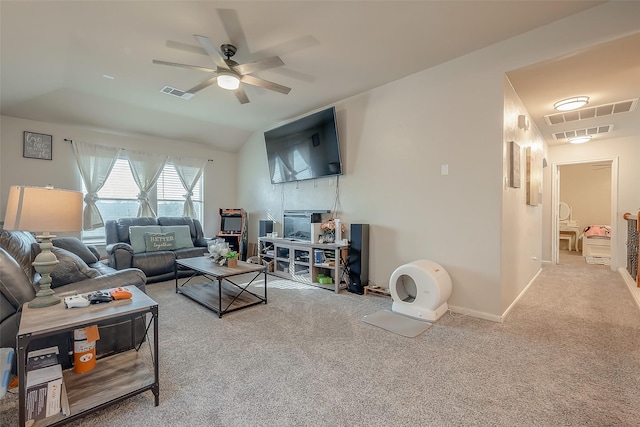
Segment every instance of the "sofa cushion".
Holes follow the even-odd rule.
[[[91,264],[95,263],[99,260],[90,249],[83,243],[79,239],[71,237],[66,237],[62,238],[55,238],[51,240],[54,246],[61,248],[73,253],[78,256],[87,264]]]
[[[194,238],[198,237],[197,235],[197,231],[195,227],[195,222],[193,218],[187,217],[157,217],[158,225],[164,226],[168,226],[185,225],[189,226],[191,236]]]
[[[8,254],[16,260],[30,281],[33,283],[35,271],[32,265],[33,259],[36,255],[32,253],[32,244],[37,243],[36,239],[32,233],[25,231],[11,231],[3,230],[0,234],[0,247],[6,250]]]
[[[168,232],[164,233],[144,233],[145,238],[146,252],[152,252],[168,250],[174,250],[176,247],[176,239],[175,232]]]
[[[174,269],[175,255],[174,251],[159,251],[155,252],[149,252],[137,254],[133,257],[132,263],[133,263],[132,267],[138,268],[144,272],[147,277],[151,277],[167,273],[173,273]]]
[[[194,246],[190,231],[190,227],[187,225],[175,225],[171,226],[160,226],[163,233],[171,232],[175,232],[175,247],[172,249],[177,249],[190,247],[194,247]]]
[[[0,248],[0,292],[4,298],[13,306],[15,310],[19,309],[24,303],[32,300],[35,296],[36,290],[16,260],[4,249]],[[3,306],[3,312],[6,311],[4,305]],[[1,315],[4,319],[5,314]]]
[[[128,218],[121,218],[117,220],[109,220],[108,223],[112,223],[108,228],[106,223],[105,226],[105,231],[107,239],[107,243],[123,242],[130,243],[130,239],[129,228],[132,226],[139,226],[160,225],[156,218],[148,217],[130,217]]]
[[[71,283],[78,282],[83,280],[100,276],[100,273],[96,270],[88,266],[80,257],[69,251],[54,246],[52,250],[59,262],[55,269],[51,274],[51,288],[55,288],[61,286]]]
[[[99,262],[88,264],[89,267],[94,269],[98,271],[101,276],[104,275],[113,273],[117,271],[119,271],[101,261],[97,261]]]
[[[130,242],[134,252],[134,254],[146,252],[146,248],[145,233],[161,233],[162,231],[160,226],[156,225],[151,225],[149,226],[129,226],[129,232]]]

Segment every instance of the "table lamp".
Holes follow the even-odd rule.
[[[60,303],[60,299],[51,288],[51,274],[55,269],[58,263],[56,256],[51,250],[52,246],[51,239],[57,237],[49,232],[73,232],[82,230],[82,220],[83,196],[81,192],[57,189],[48,186],[43,188],[39,187],[11,186],[9,193],[4,226],[5,230],[22,230],[43,233],[35,237],[40,241],[41,251],[36,257],[32,265],[41,276],[39,283],[40,289],[37,293],[35,298],[27,305],[31,308],[39,308],[51,306]]]

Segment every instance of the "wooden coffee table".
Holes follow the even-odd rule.
[[[176,292],[184,295],[217,313],[219,318],[226,313],[263,303],[267,304],[267,281],[266,266],[239,261],[237,267],[220,266],[207,256],[179,259],[175,260],[175,280]],[[262,296],[248,289],[251,285],[262,273],[264,277],[264,291]],[[187,268],[195,272],[180,287],[178,284],[178,270]],[[251,275],[249,282],[237,283],[235,280],[244,275]],[[192,280],[199,277],[207,280],[197,283],[192,283]]]

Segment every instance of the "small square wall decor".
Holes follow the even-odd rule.
[[[36,133],[32,132],[24,131],[23,146],[23,158],[30,158],[48,160],[52,160],[52,136],[50,135]]]

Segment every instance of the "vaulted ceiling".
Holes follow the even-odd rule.
[[[252,132],[447,61],[602,3],[598,1],[352,1],[256,1],[228,2],[206,1],[56,1],[0,1],[0,113],[8,116],[194,142],[236,152]],[[548,105],[561,97],[578,93],[593,94],[593,101],[605,103],[628,97],[622,88],[606,95],[600,86],[599,76],[622,83],[629,78],[638,86],[637,56],[632,60],[619,54],[618,67],[637,71],[606,70],[603,61],[590,61],[589,71],[581,68],[582,87],[568,70],[584,60],[580,54],[508,74],[545,137],[554,142],[541,117],[551,112]],[[278,55],[285,65],[254,74],[258,77],[292,88],[287,95],[244,84],[249,103],[240,104],[233,93],[212,84],[186,100],[160,92],[166,85],[185,91],[212,77],[210,72],[151,63],[154,59],[209,68],[217,67],[195,38],[195,34],[207,37],[215,47],[231,42],[239,49],[233,59],[242,64]],[[625,48],[637,49],[638,37],[627,40]],[[604,51],[611,54],[616,49],[612,43]],[[602,55],[602,50],[583,53]]]

